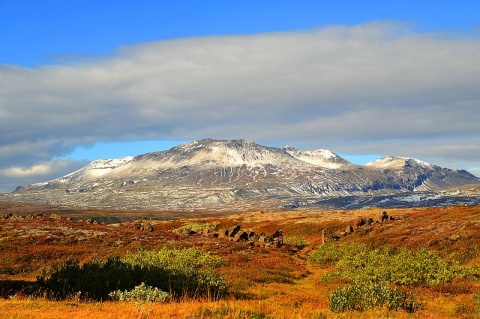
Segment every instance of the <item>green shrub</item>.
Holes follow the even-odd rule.
[[[214,268],[222,263],[221,259],[199,249],[169,249],[165,248],[158,251],[141,251],[137,253],[131,253],[122,258],[117,257],[104,260],[95,259],[82,265],[75,261],[70,261],[53,268],[49,273],[45,273],[37,279],[36,285],[39,291],[54,299],[64,299],[80,294],[83,299],[103,300],[108,299],[110,293],[117,291],[129,291],[143,283],[154,288],[169,292],[171,298],[201,298],[199,297],[218,299],[226,293],[227,289],[222,279],[214,273]]]
[[[478,273],[474,268],[462,267],[456,262],[447,263],[436,253],[421,249],[415,252],[405,248],[398,249],[392,248],[369,250],[365,245],[357,244],[352,244],[340,246],[332,244],[326,244],[312,254],[309,259],[310,262],[322,265],[334,264],[335,268],[334,272],[324,275],[321,280],[326,281],[343,278],[352,281],[354,285],[349,285],[339,289],[330,297],[330,306],[333,311],[362,310],[386,306],[391,309],[402,309],[413,312],[419,308],[419,304],[413,296],[408,296],[399,290],[391,288],[392,285],[407,286],[434,286],[449,283],[456,277],[475,277]]]
[[[142,278],[142,273],[140,269],[124,263],[117,257],[115,258],[110,258],[105,261],[100,260],[96,258],[92,261],[81,265],[76,261],[69,260],[52,268],[49,273],[45,273],[41,276],[37,278],[36,285],[38,290],[47,294],[50,298],[59,299],[66,299],[80,294],[82,298],[86,299],[103,300],[107,299],[110,292],[119,289],[123,290],[132,288],[140,283],[136,278]]]
[[[286,236],[283,239],[283,244],[289,246],[295,247],[299,249],[302,249],[308,246],[308,242],[302,237],[292,236],[294,237]]]
[[[180,227],[173,230],[175,232],[179,232],[179,233],[185,230],[189,230],[197,232],[197,233],[202,232],[206,229],[210,230],[211,231],[215,230],[220,223],[219,222],[205,223],[189,222]]]
[[[403,248],[398,252],[387,249],[360,252],[355,254],[349,254],[337,262],[337,272],[342,276],[355,282],[382,282],[406,286],[419,285],[435,286],[451,282],[454,277],[463,277],[465,274],[460,266],[454,263],[450,264],[442,260],[438,254],[423,249],[413,252],[407,248]]]
[[[363,252],[367,250],[367,245],[354,243],[347,245],[336,245],[333,243],[329,243],[322,246],[312,254],[309,258],[310,262],[324,266],[326,265],[333,264],[341,260],[347,256],[352,255]]]
[[[474,309],[475,313],[480,314],[480,294],[475,293],[473,296],[474,304],[475,309],[474,307]]]
[[[227,306],[220,306],[213,309],[201,308],[190,315],[189,318],[221,319],[225,318],[246,319],[272,319],[274,318],[262,312],[258,312],[249,310],[232,308]]]
[[[330,310],[336,312],[353,311],[351,310],[362,311],[372,309],[379,309],[385,307],[391,310],[405,310],[408,312],[413,312],[417,310],[421,307],[421,304],[417,302],[415,298],[400,290],[392,288],[385,284],[368,282],[368,283],[348,285],[337,289],[334,293],[329,296],[330,304]]]
[[[179,296],[198,297],[202,296],[216,299],[222,296],[226,293],[226,286],[221,278],[214,273],[214,268],[223,264],[222,259],[202,250],[192,248],[184,249],[170,249],[164,248],[158,251],[140,251],[133,254],[131,253],[122,258],[122,261],[134,267],[138,267],[145,272],[145,282],[151,285],[154,285],[165,291],[170,291],[174,297]]]
[[[165,302],[169,300],[169,294],[161,290],[156,287],[147,286],[143,282],[139,285],[130,290],[120,291],[122,290],[117,290],[109,293],[109,298],[110,296],[113,300],[120,301],[136,301],[159,302]]]
[[[322,265],[334,264],[336,267],[336,272],[338,276],[357,282],[383,282],[401,285],[423,285],[432,286],[444,284],[450,282],[455,277],[474,276],[476,272],[470,268],[462,267],[457,263],[454,262],[448,263],[442,260],[438,254],[422,248],[414,252],[405,247],[398,250],[393,248],[369,250],[365,245],[353,243],[348,245],[341,246],[332,244],[327,244],[321,247],[308,258],[310,262]]]

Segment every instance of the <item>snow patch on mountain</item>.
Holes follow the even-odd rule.
[[[435,165],[417,159],[397,156],[387,156],[368,163],[365,166],[378,169],[388,169],[399,170],[404,168],[413,166],[425,168],[433,168]]]
[[[331,169],[337,169],[346,165],[352,164],[347,161],[329,150],[323,149],[319,149],[311,151],[300,151],[288,145],[284,147],[284,151],[295,158],[302,161],[313,165]]]
[[[92,179],[96,179],[129,162],[134,158],[130,156],[118,159],[106,159],[96,160],[92,162],[86,166],[80,169],[62,177],[55,179],[49,182],[58,182],[62,184],[68,184],[82,181]]]
[[[305,165],[290,156],[284,154],[280,149],[263,146],[246,140],[226,140],[228,141],[207,139],[205,140],[195,141],[177,146],[167,151],[155,152],[136,157],[130,164],[121,170],[130,170],[130,166],[137,166],[141,162],[144,169],[153,170],[170,169],[184,167],[199,166],[207,168],[222,167],[237,167],[241,166],[252,167],[260,167],[266,165],[276,165],[289,163],[296,166]]]

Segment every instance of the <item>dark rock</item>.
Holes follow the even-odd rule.
[[[239,232],[238,232],[234,238],[233,242],[234,241],[236,242],[243,241],[248,241],[249,237],[248,238],[248,233],[243,231]]]
[[[354,228],[350,225],[348,225],[347,227],[346,225],[345,232],[346,234],[350,234],[354,232]]]
[[[239,231],[240,231],[241,227],[242,226],[238,225],[234,227],[230,233],[229,237],[230,236],[231,237],[235,237]]]
[[[334,241],[338,240],[343,236],[341,236],[338,234],[334,234],[324,230],[322,230],[322,244],[325,244]],[[343,233],[345,232],[341,232],[339,233]]]
[[[145,223],[143,226],[143,230],[149,232],[153,232],[154,230],[153,226],[149,223]]]
[[[253,232],[250,232],[249,235],[249,240],[253,242],[255,242],[259,240],[260,236],[260,235]]]
[[[184,229],[182,232],[182,234],[189,236],[196,235],[198,235],[198,233],[190,229]]]
[[[283,237],[283,231],[281,230],[277,230],[272,236],[273,239],[281,237]]]
[[[267,244],[265,245],[271,244],[273,243],[273,239],[270,237],[262,235],[263,236],[260,236],[258,241],[260,242],[258,243]]]
[[[380,215],[378,219],[379,219],[380,223],[381,222],[389,220],[389,217],[387,212],[385,211],[383,211]]]
[[[366,220],[362,218],[361,218],[357,220],[354,225],[357,227],[360,227],[365,225],[366,224]]]

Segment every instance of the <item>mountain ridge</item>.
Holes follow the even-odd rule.
[[[205,210],[250,209],[254,207],[269,208],[281,207],[293,202],[308,202],[327,197],[352,196],[370,196],[405,192],[434,191],[470,184],[479,183],[480,179],[465,171],[444,168],[411,158],[387,156],[365,165],[355,165],[328,150],[300,151],[288,146],[280,148],[266,146],[245,140],[221,140],[205,139],[179,145],[168,150],[143,154],[130,158],[95,161],[77,171],[50,181],[20,187],[12,195],[16,200],[54,202],[59,204],[98,207],[183,210]]]

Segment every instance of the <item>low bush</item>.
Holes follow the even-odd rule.
[[[423,249],[413,252],[407,248],[403,248],[398,251],[386,249],[369,251],[365,251],[355,254],[345,255],[337,264],[337,272],[342,276],[355,282],[383,282],[400,285],[409,286],[435,286],[451,282],[454,277],[462,277],[466,275],[465,269],[454,263],[448,263],[442,260],[438,254]]]
[[[198,232],[196,233],[202,232],[206,229],[210,230],[211,231],[215,230],[220,223],[219,222],[205,223],[193,222],[189,222],[182,226],[173,230],[175,232],[183,232],[184,230],[188,230]]]
[[[405,310],[410,313],[420,309],[422,305],[412,296],[398,289],[392,288],[385,284],[369,282],[370,283],[347,285],[338,289],[329,297],[330,301],[330,310],[336,312],[353,311],[351,310],[360,311],[386,307],[390,310]]]
[[[473,295],[474,303],[474,309],[475,313],[480,314],[480,294],[476,293]]]
[[[322,280],[326,281],[343,278],[352,281],[354,285],[349,285],[338,289],[331,295],[330,304],[331,309],[335,311],[354,310],[362,310],[374,308],[380,308],[386,306],[391,309],[403,309],[407,311],[415,311],[420,307],[414,296],[408,296],[400,290],[391,287],[395,285],[402,286],[437,286],[452,282],[454,277],[474,277],[476,273],[474,269],[460,266],[457,262],[446,262],[436,253],[421,249],[415,252],[407,248],[396,249],[392,248],[369,250],[365,245],[353,243],[348,245],[342,245],[326,244],[312,254],[309,259],[310,262],[322,265],[335,265],[335,271],[322,276]]]
[[[214,273],[214,268],[222,263],[221,259],[199,249],[169,249],[165,248],[158,251],[144,251],[128,254],[122,258],[117,257],[104,260],[96,258],[90,262],[82,265],[75,261],[68,261],[55,267],[38,278],[36,284],[38,291],[45,294],[51,298],[62,299],[80,295],[83,299],[104,300],[108,299],[111,292],[124,291],[130,291],[142,283],[162,291],[168,291],[171,298],[205,298],[218,299],[226,293],[227,289],[222,279]]]
[[[317,250],[310,255],[309,260],[312,263],[318,264],[323,266],[330,265],[336,263],[341,260],[347,256],[353,255],[367,251],[367,246],[363,244],[359,244],[355,243],[347,245],[337,245],[333,243],[329,243],[322,246]]]
[[[299,249],[302,249],[308,246],[308,242],[302,237],[293,236],[293,237],[288,236],[284,236],[283,240],[283,244],[289,246],[295,247]]]
[[[214,269],[223,264],[223,259],[201,250],[192,248],[184,249],[172,249],[164,248],[158,251],[140,251],[136,253],[131,253],[122,258],[122,261],[134,267],[139,267],[144,273],[144,281],[165,291],[170,291],[174,297],[205,297],[217,299],[224,295],[227,289],[222,279],[214,273]]]
[[[109,297],[116,301],[136,301],[159,302],[165,302],[169,300],[169,294],[161,290],[156,287],[148,286],[142,282],[139,286],[137,286],[130,290],[120,291],[122,290],[117,290],[109,293]]]
[[[232,308],[227,306],[220,306],[213,309],[205,308],[201,308],[190,315],[189,318],[221,319],[225,318],[248,319],[272,319],[274,318],[262,312],[258,312],[250,310]]]

